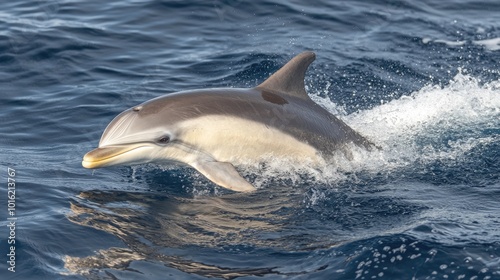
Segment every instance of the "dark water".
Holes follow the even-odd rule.
[[[500,2],[496,1],[289,1],[43,1],[3,1],[0,5],[0,156],[1,173],[0,246],[0,279],[374,279],[500,279]],[[286,167],[245,172],[248,179],[260,188],[255,194],[239,194],[219,189],[189,168],[155,166],[121,167],[90,171],[81,167],[81,156],[96,146],[107,123],[122,110],[162,94],[189,89],[216,87],[253,87],[295,55],[305,50],[314,50],[318,57],[307,74],[306,83],[310,96],[384,149],[373,153],[355,152],[353,161],[342,160],[321,174],[310,172],[286,173]],[[16,190],[15,273],[8,271],[9,237],[7,202],[7,168],[15,169]]]

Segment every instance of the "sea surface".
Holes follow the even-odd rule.
[[[0,3],[0,279],[500,279],[500,0],[409,1],[356,0],[352,1],[173,1],[19,0]],[[374,152],[354,151],[352,160],[339,159],[323,171],[299,169],[279,162],[240,170],[259,189],[255,193],[243,194],[221,189],[190,168],[179,166],[142,165],[90,170],[81,167],[82,155],[96,147],[106,125],[123,110],[163,94],[199,88],[256,86],[298,53],[313,50],[318,56],[305,75],[309,96],[382,148]],[[8,179],[15,183],[15,206],[8,212]],[[14,246],[15,272],[10,269],[11,246]]]

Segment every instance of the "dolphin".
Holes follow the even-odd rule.
[[[305,90],[304,79],[307,68],[315,59],[314,52],[303,52],[292,59],[285,65],[258,86],[246,89],[220,88],[183,91],[164,95],[150,100],[126,110],[114,118],[104,131],[97,148],[84,155],[82,165],[86,168],[99,168],[113,165],[173,162],[189,165],[219,186],[239,192],[250,192],[256,189],[239,174],[235,167],[247,164],[257,164],[267,157],[289,159],[299,162],[309,161],[315,164],[323,164],[338,151],[349,154],[348,147],[353,144],[370,150],[374,145],[364,137],[310,99]]]

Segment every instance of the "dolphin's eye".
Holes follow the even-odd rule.
[[[170,137],[167,135],[165,136],[163,136],[158,139],[158,143],[165,144],[169,142],[170,141]]]

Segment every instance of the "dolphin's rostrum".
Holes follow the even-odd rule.
[[[236,171],[234,165],[249,164],[256,164],[266,157],[282,158],[297,161],[309,161],[320,164],[335,152],[346,150],[349,143],[369,149],[373,146],[369,141],[310,99],[305,90],[304,83],[305,72],[315,57],[314,52],[305,52],[298,55],[265,81],[256,87],[248,89],[236,89],[232,88],[195,90],[168,94],[145,102],[121,113],[107,126],[101,138],[98,148],[87,153],[83,158],[82,165],[86,168],[96,168],[124,164],[175,162],[184,163],[194,168],[218,185],[236,191],[248,192],[256,189]]]

